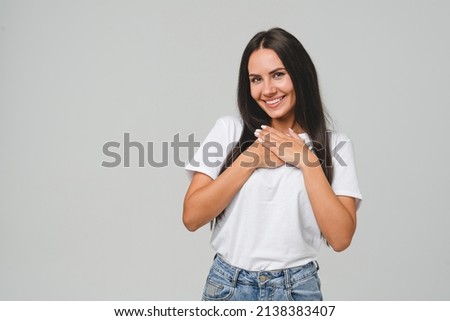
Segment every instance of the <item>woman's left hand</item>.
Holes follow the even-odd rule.
[[[310,151],[308,147],[302,139],[291,129],[285,133],[279,131],[269,126],[263,125],[261,130],[256,130],[255,135],[260,143],[276,155],[285,162],[294,166],[300,169],[304,168],[304,166],[318,166],[318,160],[314,153]]]

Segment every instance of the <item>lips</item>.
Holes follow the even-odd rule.
[[[282,100],[285,96],[281,96],[283,97],[279,97],[271,100],[266,100],[265,102],[268,106],[273,107],[277,106]]]

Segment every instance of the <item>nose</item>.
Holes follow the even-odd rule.
[[[272,96],[276,93],[276,89],[273,85],[272,81],[269,80],[269,81],[264,82],[263,94],[268,97]]]

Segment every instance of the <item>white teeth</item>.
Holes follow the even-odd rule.
[[[266,101],[267,104],[272,105],[277,103],[283,99],[283,97],[279,97],[279,98],[269,101]]]

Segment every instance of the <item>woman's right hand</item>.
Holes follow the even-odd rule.
[[[185,197],[183,212],[183,221],[188,230],[193,231],[206,224],[212,220],[223,211],[251,175],[256,168],[276,168],[286,163],[256,140],[247,150],[240,154],[236,160],[218,177],[214,179],[203,173],[199,172],[195,173],[192,180]]]
[[[251,145],[242,153],[245,157],[240,163],[240,167],[265,168],[276,168],[282,165],[285,165],[285,162],[278,157],[277,155],[270,151],[270,149],[266,148],[259,142],[256,139],[255,142]]]

